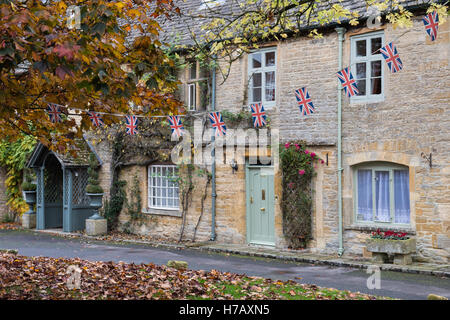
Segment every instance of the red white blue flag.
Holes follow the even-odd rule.
[[[295,89],[295,94],[300,111],[303,115],[308,115],[314,113],[314,109],[315,109],[309,94],[306,88],[304,86],[303,88],[296,90]]]
[[[212,112],[210,113],[209,114],[209,119],[211,123],[213,128],[214,128],[215,134],[216,137],[221,136],[225,136],[226,134],[226,126],[222,118],[222,116],[220,112]]]
[[[351,72],[348,67],[347,67],[337,73],[339,79],[344,89],[345,93],[348,97],[351,97],[359,92],[357,87],[356,82]]]
[[[386,61],[392,73],[398,72],[398,71],[402,70],[402,63],[395,45],[391,42],[379,50],[382,54]]]
[[[96,127],[100,127],[104,125],[103,119],[101,117],[98,113],[93,111],[92,111],[87,112],[87,113],[95,128]]]
[[[47,110],[50,120],[53,123],[57,123],[62,122],[61,113],[62,113],[59,106],[55,104],[49,102],[46,110]]]
[[[254,127],[261,127],[265,125],[266,123],[266,113],[262,104],[263,103],[258,103],[254,104],[251,104],[250,106],[252,114],[253,121]]]
[[[431,38],[432,42],[436,39],[437,35],[439,20],[438,13],[435,11],[431,12],[433,13],[428,13],[423,19],[424,26],[426,31]]]
[[[126,133],[129,135],[135,135],[138,133],[137,126],[138,120],[137,116],[131,115],[127,115],[126,117],[125,115],[126,127]]]
[[[172,135],[174,135],[174,134],[178,137],[182,136],[183,132],[184,129],[182,124],[181,117],[179,116],[168,116],[168,120],[171,128],[172,130]]]

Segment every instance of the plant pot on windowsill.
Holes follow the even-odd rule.
[[[412,262],[411,254],[416,252],[416,239],[407,237],[404,233],[402,237],[390,236],[392,237],[376,236],[381,234],[378,232],[377,234],[373,234],[372,237],[366,240],[366,249],[372,253],[373,261],[379,263],[385,263],[389,255],[394,256],[394,264],[411,264]]]

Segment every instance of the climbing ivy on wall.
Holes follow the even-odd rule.
[[[283,214],[283,232],[290,248],[305,248],[312,235],[312,179],[315,174],[314,162],[320,159],[315,153],[307,150],[304,140],[299,142],[289,143],[280,146],[280,162],[282,173],[282,199],[281,203]]]
[[[7,179],[5,180],[6,190],[8,200],[7,203],[13,214],[13,219],[27,211],[28,207],[22,197],[21,186],[23,178],[23,171],[28,157],[32,151],[37,140],[33,137],[24,135],[16,139],[12,139],[8,138],[1,141],[0,144],[0,165],[6,169],[7,173]]]

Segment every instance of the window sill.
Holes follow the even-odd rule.
[[[143,209],[143,213],[152,215],[169,216],[176,217],[180,217],[182,216],[182,212],[179,210],[171,210],[163,209],[149,208],[145,208],[147,209]]]
[[[385,101],[384,96],[383,98],[379,97],[381,98],[354,98],[350,99],[350,104],[353,105],[375,105],[380,103],[384,103]]]
[[[371,232],[379,230],[383,232],[390,230],[396,232],[404,232],[410,235],[416,235],[416,231],[411,228],[412,227],[400,226],[388,226],[368,225],[358,224],[354,224],[348,226],[343,229],[348,230],[364,231]]]

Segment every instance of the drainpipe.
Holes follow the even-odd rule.
[[[337,156],[338,160],[338,223],[339,243],[338,256],[342,256],[344,252],[343,243],[343,230],[342,199],[342,170],[343,172],[342,163],[342,91],[342,86],[339,82],[337,91],[338,95],[338,142],[337,140],[338,148],[338,152]],[[335,29],[338,34],[339,49],[338,58],[339,70],[342,70],[343,66],[343,48],[344,36],[346,29],[341,27]]]
[[[215,151],[215,140],[214,129],[211,137],[212,147],[211,155],[212,161],[212,166],[211,170],[212,178],[211,182],[212,184],[212,192],[211,199],[212,197],[211,210],[212,217],[211,224],[211,236],[210,241],[215,241],[216,239],[215,223],[216,213],[216,174]],[[215,111],[216,86],[216,66],[215,68],[216,59],[215,55],[213,56],[214,64],[212,70],[212,88],[211,107],[211,111]]]

